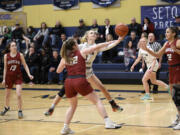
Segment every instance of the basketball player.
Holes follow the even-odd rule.
[[[145,93],[144,97],[140,98],[143,100],[147,100],[151,99],[150,94],[149,86],[148,81],[150,79],[152,84],[154,84],[164,87],[166,89],[170,88],[168,86],[168,85],[161,81],[156,79],[156,73],[158,69],[159,65],[157,60],[156,57],[152,56],[152,55],[145,51],[140,48],[139,52],[138,57],[133,64],[131,68],[131,71],[133,71],[135,66],[139,63],[142,58],[145,62],[147,66],[147,69],[142,79],[144,90],[145,88]],[[140,39],[139,43],[140,47],[142,43],[143,44],[147,45],[147,47],[151,50],[153,50],[149,44],[148,45],[147,38],[144,37]]]
[[[80,51],[78,45],[75,41],[74,39],[68,39],[63,45],[61,51],[61,56],[62,58],[60,63],[57,69],[57,73],[58,73],[62,72],[65,67],[67,70],[68,75],[66,80],[65,81],[65,90],[66,96],[69,100],[70,102],[70,106],[66,113],[66,116],[64,126],[62,130],[61,129],[61,134],[70,134],[74,133],[69,127],[72,118],[77,106],[77,95],[78,93],[84,96],[94,104],[96,105],[98,111],[102,118],[104,118],[105,124],[105,128],[112,129],[116,128],[120,128],[121,126],[116,124],[109,119],[105,109],[101,101],[98,97],[93,90],[93,89],[86,79],[86,65],[87,67],[86,60],[85,60],[87,56],[88,55],[99,50],[104,47],[108,46],[111,42],[102,43],[95,46],[92,46],[87,48]],[[115,41],[112,42],[115,44],[119,44],[119,43],[122,39],[120,36],[119,39]]]
[[[103,85],[101,81],[97,78],[93,71],[92,66],[93,62],[95,59],[97,54],[101,51],[105,51],[110,49],[116,46],[117,44],[112,43],[105,47],[100,49],[99,50],[87,55],[86,60],[86,77],[88,81],[91,85],[96,87],[97,89],[101,90],[111,105],[112,108],[114,112],[118,111],[122,111],[123,109],[115,103],[115,102],[111,97],[107,90]],[[88,48],[92,46],[96,46],[95,39],[96,41],[96,31],[90,30],[91,31],[87,31],[83,38],[82,37],[84,43],[79,45],[79,49],[82,50]],[[46,116],[52,115],[53,112],[55,107],[64,95],[65,92],[64,88],[64,86],[59,93],[56,96],[50,108],[45,113]]]
[[[141,48],[145,50],[152,55],[156,57],[163,57],[161,56],[165,53],[166,54],[168,58],[169,72],[169,78],[170,92],[172,95],[172,97],[178,111],[178,114],[176,119],[172,124],[173,129],[180,129],[180,41],[178,38],[178,28],[176,27],[170,27],[166,29],[166,33],[165,33],[167,41],[160,50],[156,53],[147,48],[146,46],[142,44],[141,47]]]
[[[6,54],[4,56],[4,66],[3,81],[2,83],[5,87],[6,96],[5,97],[5,104],[4,111],[0,112],[1,116],[5,115],[10,109],[9,105],[10,95],[11,90],[14,84],[16,85],[16,91],[18,102],[18,107],[19,111],[18,112],[18,119],[23,118],[22,107],[22,99],[21,95],[22,87],[22,74],[20,68],[20,67],[22,63],[24,67],[27,73],[27,74],[32,81],[33,77],[30,73],[29,70],[29,69],[25,61],[24,57],[21,53],[17,52],[17,47],[15,42],[10,42],[5,51]]]

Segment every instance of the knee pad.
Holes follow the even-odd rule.
[[[175,104],[179,111],[180,109],[180,85],[176,85],[178,84],[174,85],[173,86],[173,90],[172,97]]]
[[[65,95],[65,90],[64,85],[63,87],[58,93],[59,96],[62,97]]]

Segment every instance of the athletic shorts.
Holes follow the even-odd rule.
[[[18,85],[21,85],[23,81],[22,78],[22,74],[18,74],[20,75],[6,75],[5,82],[5,88],[10,89],[12,89],[14,84],[16,85],[20,84]]]
[[[180,83],[180,65],[176,66],[172,67],[174,66],[169,66],[169,83],[171,84],[175,84]]]
[[[86,96],[87,95],[93,91],[93,89],[86,79],[85,77],[80,77],[82,78],[73,78],[75,79],[67,78],[65,81],[65,93],[67,98],[71,98],[76,96],[78,93],[82,95],[82,96]]]
[[[92,67],[86,67],[86,79],[90,78],[93,74],[94,76],[94,73]]]
[[[153,72],[157,72],[159,65],[157,64],[156,63],[153,69]],[[150,69],[152,67],[150,66],[147,68]]]

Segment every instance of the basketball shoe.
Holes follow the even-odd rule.
[[[4,111],[1,112],[0,115],[3,116],[10,110],[10,107],[6,108],[7,107],[4,107]]]

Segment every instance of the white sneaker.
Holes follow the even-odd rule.
[[[171,127],[176,127],[174,126],[178,125],[179,121],[180,118],[178,114],[176,115],[176,119],[172,122]]]
[[[179,123],[175,126],[172,128],[175,130],[180,130],[180,120]]]
[[[64,135],[70,134],[74,134],[74,131],[73,131],[69,128],[62,127],[64,128],[61,130],[61,134]]]
[[[108,129],[114,129],[121,128],[121,125],[119,125],[115,123],[110,120],[109,121],[105,123],[105,128]]]

